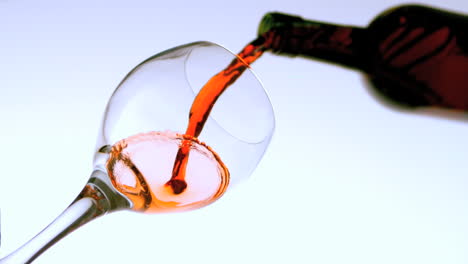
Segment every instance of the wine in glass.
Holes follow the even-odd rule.
[[[59,240],[86,223],[102,215],[121,210],[130,210],[146,213],[158,213],[191,210],[205,206],[219,199],[225,191],[248,177],[259,162],[270,141],[274,127],[274,116],[270,102],[261,84],[249,67],[249,57],[238,57],[220,46],[209,42],[196,42],[171,49],[151,57],[134,68],[121,82],[109,100],[99,133],[91,176],[82,191],[66,210],[47,227],[24,245],[1,260],[0,263],[29,263]]]

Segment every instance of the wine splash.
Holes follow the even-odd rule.
[[[113,185],[133,203],[132,210],[153,213],[176,211],[182,211],[202,207],[218,199],[225,191],[229,182],[229,172],[217,154],[207,145],[190,136],[177,134],[173,132],[149,132],[135,135],[122,140],[113,145],[106,166]],[[172,165],[177,153],[182,146],[186,146],[191,154],[186,164],[184,179],[187,183],[186,191],[175,196],[173,190],[165,184],[170,178],[172,174]]]

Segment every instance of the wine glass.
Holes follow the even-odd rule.
[[[241,60],[221,46],[208,42],[195,42],[170,49],[151,57],[135,67],[120,83],[108,102],[98,137],[91,176],[82,191],[66,210],[41,232],[17,250],[0,260],[0,263],[29,263],[62,238],[86,223],[102,215],[121,210],[130,210],[146,213],[176,212],[200,208],[217,200],[225,191],[248,177],[259,162],[271,139],[274,128],[274,115],[269,99],[260,82],[248,66],[245,72],[223,92],[214,105],[200,135],[196,137],[183,134],[187,125],[192,103],[200,90],[209,79],[223,69],[233,60]],[[186,189],[177,194],[169,185],[178,151],[184,146],[190,149],[185,170]]]

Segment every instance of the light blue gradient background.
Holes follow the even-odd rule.
[[[147,215],[123,212],[109,215],[88,224],[64,239],[38,259],[35,263],[334,263],[451,263],[468,263],[468,122],[405,113],[383,106],[370,95],[360,74],[331,65],[302,59],[293,59],[266,54],[252,66],[270,94],[277,118],[276,134],[267,153],[250,180],[209,207],[188,213],[167,215]],[[103,110],[111,93],[128,71],[147,57],[174,46],[200,40],[210,40],[237,52],[255,36],[257,25],[263,14],[269,11],[282,11],[317,20],[364,26],[377,14],[402,1],[299,1],[157,1],[46,1],[0,0],[0,98],[1,146],[0,200],[2,237],[1,256],[18,247],[49,223],[73,200],[88,178],[95,141]],[[424,3],[468,13],[468,1],[432,0]]]

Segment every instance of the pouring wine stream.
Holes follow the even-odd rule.
[[[232,61],[226,68],[211,78],[203,87],[197,95],[190,109],[188,125],[185,134],[197,138],[200,134],[209,115],[213,107],[217,100],[221,95],[230,85],[236,81],[247,68],[252,63],[262,55],[265,49],[264,47],[265,37],[260,37],[247,45]],[[174,194],[181,194],[187,187],[185,180],[185,172],[187,165],[190,150],[191,146],[190,141],[184,141],[178,152],[175,160],[171,179],[165,185],[170,187]]]

